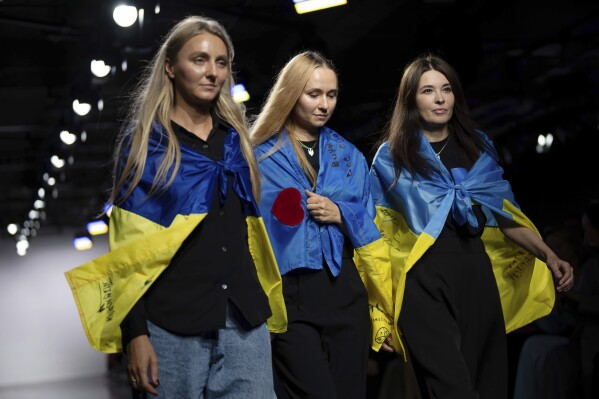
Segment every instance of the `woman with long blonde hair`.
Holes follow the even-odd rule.
[[[338,133],[326,126],[336,107],[338,92],[337,73],[331,61],[316,51],[305,51],[294,56],[280,71],[260,113],[252,124],[251,133],[262,178],[261,210],[282,277],[284,298],[289,321],[287,331],[273,336],[272,347],[277,396],[284,398],[327,398],[364,399],[366,394],[366,371],[369,343],[377,351],[392,332],[391,283],[388,263],[384,261],[387,249],[374,223],[374,209],[370,193],[367,162],[361,152]]]
[[[269,331],[284,331],[286,319],[281,297],[280,278],[256,201],[260,191],[257,166],[247,130],[244,109],[233,100],[230,90],[233,83],[232,64],[234,52],[230,37],[220,23],[210,18],[191,16],[179,21],[166,36],[133,96],[133,103],[116,150],[110,226],[110,254],[67,274],[74,291],[90,341],[96,349],[107,352],[126,350],[130,383],[135,390],[170,398],[208,398],[215,397],[264,399],[274,397]],[[103,318],[93,314],[94,299],[85,297],[83,279],[102,288],[103,310],[108,309]]]

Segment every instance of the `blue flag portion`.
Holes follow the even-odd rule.
[[[288,132],[284,131],[281,138],[276,135],[254,149],[262,176],[262,196],[260,207],[282,275],[297,267],[321,269],[324,261],[335,277],[340,272],[343,246],[345,238],[340,228],[334,224],[320,224],[309,217],[306,205],[307,197],[304,190],[312,191],[311,185],[297,160]],[[314,192],[319,195],[327,197],[338,205],[347,228],[350,239],[354,248],[362,247],[380,238],[380,234],[373,222],[375,214],[374,204],[370,194],[368,166],[363,156],[357,148],[331,129],[322,127],[319,136],[320,164]],[[268,153],[276,146],[281,146],[273,153]],[[298,192],[293,194],[289,189],[294,189]]]
[[[119,207],[126,210],[131,211],[164,227],[169,226],[177,215],[203,214],[208,212],[217,182],[219,183],[221,203],[224,203],[227,187],[227,174],[233,179],[233,189],[245,205],[246,216],[258,216],[259,212],[252,194],[249,168],[240,149],[238,132],[230,128],[225,140],[223,160],[216,161],[181,144],[181,161],[177,172],[170,187],[166,190],[159,190],[154,196],[148,196],[160,164],[165,156],[167,135],[164,127],[158,123],[154,121],[152,133],[150,137],[146,163],[140,182],[131,195]],[[127,187],[122,190],[123,194]]]

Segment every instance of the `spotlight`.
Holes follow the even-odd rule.
[[[108,226],[104,220],[96,220],[91,222],[87,223],[86,227],[89,234],[93,236],[93,235],[97,235],[104,234],[108,232]]]
[[[87,103],[80,103],[78,99],[77,99],[75,100],[74,100],[72,105],[75,113],[81,116],[85,116],[86,115],[90,112],[91,108],[91,104]]]
[[[65,164],[65,160],[56,155],[52,155],[50,159],[51,162],[54,167],[58,169],[62,168]]]
[[[78,250],[85,250],[89,249],[93,247],[93,243],[91,238],[92,237],[85,233],[81,234],[78,234],[74,237],[73,242],[73,246]]]
[[[91,63],[90,67],[91,71],[96,77],[100,77],[101,78],[106,76],[110,73],[111,69],[112,68],[108,65],[102,60],[92,60]]]
[[[347,0],[294,0],[296,12],[300,14],[311,12],[333,7],[347,4]]]
[[[244,102],[250,99],[250,96],[243,84],[235,84],[231,89],[231,93],[235,102],[239,103]]]
[[[10,235],[15,235],[19,229],[18,225],[13,223],[12,223],[7,226],[7,230]]]
[[[78,137],[74,134],[69,132],[69,131],[64,130],[60,132],[60,138],[63,143],[67,145],[70,145],[76,142],[77,138]]]
[[[118,5],[120,6],[115,7],[113,13],[113,19],[119,26],[124,27],[128,27],[134,24],[137,19],[137,11],[136,7],[132,6],[122,5]]]

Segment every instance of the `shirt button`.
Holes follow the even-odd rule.
[[[224,246],[222,248],[221,246],[221,250],[224,252],[227,252],[227,248],[228,247]]]
[[[209,148],[208,147],[208,144],[203,144],[202,148],[205,149]]]
[[[228,288],[227,284],[222,284],[222,286],[221,286],[223,290],[226,290]]]

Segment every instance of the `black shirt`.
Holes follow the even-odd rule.
[[[121,324],[124,346],[135,336],[147,334],[146,319],[166,330],[181,335],[195,335],[225,327],[226,305],[231,302],[238,320],[247,328],[254,327],[264,322],[271,314],[267,298],[261,287],[248,246],[247,228],[242,202],[232,189],[232,180],[230,176],[224,204],[220,203],[217,186],[213,194],[211,206],[206,217],[184,242],[166,269]],[[213,129],[205,141],[173,122],[172,127],[181,145],[188,147],[217,161],[223,159],[224,145],[229,127],[213,115]]]

